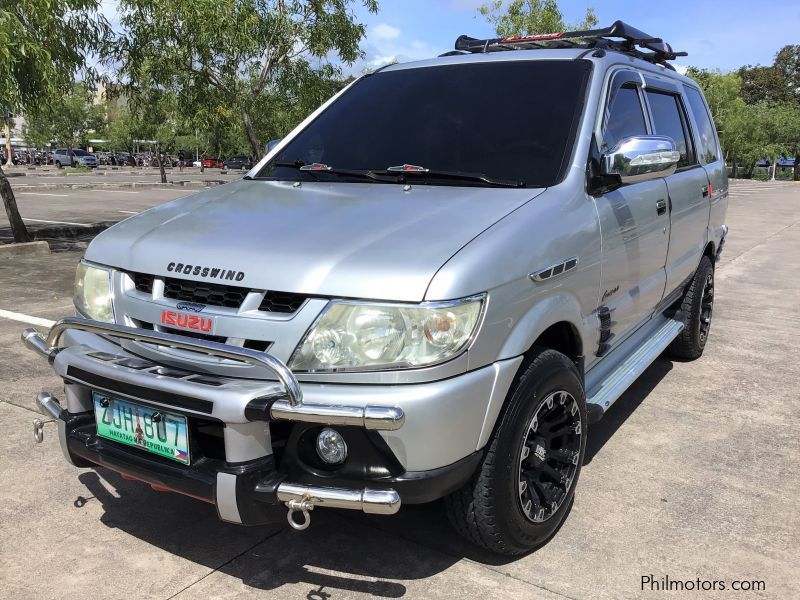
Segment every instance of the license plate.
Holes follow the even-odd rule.
[[[105,438],[150,452],[188,465],[190,461],[188,439],[188,429],[186,417],[107,396],[93,391],[94,408],[98,435]]]

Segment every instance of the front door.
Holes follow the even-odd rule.
[[[669,235],[668,190],[664,178],[622,186],[595,199],[602,233],[602,274],[598,302],[601,327],[608,329],[601,346],[600,354],[607,352],[650,317],[663,296],[666,281],[665,268]],[[623,139],[631,136],[652,134],[651,127],[645,116],[641,78],[638,74],[620,70],[612,79],[608,92],[602,128],[600,132],[601,154],[610,151]]]

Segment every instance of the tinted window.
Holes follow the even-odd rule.
[[[82,150],[76,149],[72,151],[75,156],[88,156],[91,155],[87,152]]]
[[[275,160],[309,163],[322,163],[338,169],[381,170],[406,164],[422,166],[432,171],[481,173],[498,180],[523,181],[529,186],[549,186],[558,181],[573,145],[574,129],[582,102],[590,65],[583,61],[510,61],[502,62],[463,64],[380,72],[360,80],[285,147]],[[259,175],[279,179],[311,179],[315,176],[334,179],[334,175],[267,165]],[[441,178],[432,173],[414,175],[414,182],[444,185],[476,185],[467,181]]]
[[[610,150],[621,140],[626,137],[647,134],[646,124],[637,89],[632,85],[619,88],[611,100],[609,115],[604,135],[604,142]]]
[[[715,130],[708,111],[699,91],[692,88],[685,88],[686,92],[686,97],[699,129],[700,145],[700,153],[704,163],[708,163],[713,162],[719,158]]]
[[[669,136],[675,141],[677,150],[681,153],[678,167],[690,165],[695,162],[687,131],[687,129],[678,97],[671,94],[649,91],[647,95],[653,117],[655,134]]]

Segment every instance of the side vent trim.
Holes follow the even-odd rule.
[[[541,282],[566,273],[575,269],[578,263],[578,257],[574,256],[556,264],[529,274],[530,279],[535,282]]]

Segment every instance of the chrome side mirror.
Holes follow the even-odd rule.
[[[668,176],[675,172],[680,156],[673,139],[668,136],[636,136],[624,138],[609,152],[603,156],[602,161],[603,174],[618,176],[621,183],[626,184],[640,182]]]

